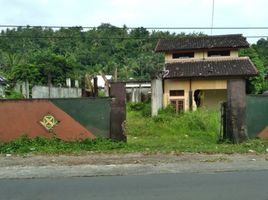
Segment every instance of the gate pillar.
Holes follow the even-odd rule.
[[[126,96],[125,83],[117,82],[111,82],[110,85],[110,92],[109,96],[112,98],[111,107],[111,114],[110,137],[111,139],[121,141],[126,141],[127,139],[125,134],[124,133],[125,124],[126,118]]]
[[[248,138],[246,128],[246,97],[245,80],[243,79],[232,79],[227,81],[227,111],[226,120],[227,124],[226,128],[227,138],[234,142],[234,143],[238,143],[242,142]]]

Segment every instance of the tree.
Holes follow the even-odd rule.
[[[38,52],[33,56],[32,61],[37,67],[41,75],[41,77],[47,77],[46,82],[44,79],[40,79],[43,84],[45,83],[49,85],[50,86],[53,84],[62,84],[65,80],[67,78],[72,76],[73,74],[73,63],[68,62],[67,58],[61,55],[56,54],[50,50],[49,49],[42,51]]]
[[[12,70],[11,77],[13,80],[20,81],[25,81],[31,83],[35,83],[38,79],[40,75],[40,74],[37,67],[35,65],[31,64],[20,64],[15,66],[14,66]]]
[[[265,73],[265,69],[263,61],[260,58],[257,52],[254,47],[249,47],[251,48],[240,50],[240,55],[243,56],[248,56],[252,61],[256,67],[258,71],[258,75],[251,78],[247,81],[247,93],[251,93],[256,94],[260,93],[264,90],[265,84],[264,79]]]

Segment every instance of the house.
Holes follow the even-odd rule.
[[[160,39],[157,44],[155,51],[165,53],[165,63],[163,79],[163,106],[165,107],[170,104],[174,105],[177,111],[195,110],[199,107],[204,107],[209,109],[218,107],[220,103],[227,100],[227,90],[228,80],[244,80],[258,73],[254,65],[248,57],[239,57],[239,48],[248,48],[249,44],[241,34],[233,34],[231,35],[199,36],[174,39]]]

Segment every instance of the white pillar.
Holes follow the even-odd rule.
[[[151,96],[152,116],[156,116],[157,115],[159,110],[163,107],[163,90],[162,79],[160,78],[156,78],[158,79],[153,79],[151,83],[151,92],[152,90]]]

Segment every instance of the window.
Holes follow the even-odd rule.
[[[222,51],[208,51],[208,57],[221,56],[230,56],[230,51],[226,50]]]
[[[170,90],[169,92],[170,96],[184,96],[184,90]]]
[[[170,100],[171,107],[172,105],[176,111],[176,113],[180,113],[184,111],[184,100],[180,99],[175,99],[177,100]]]
[[[193,58],[194,56],[194,52],[186,52],[182,53],[173,53],[172,56],[173,59],[182,58]]]

